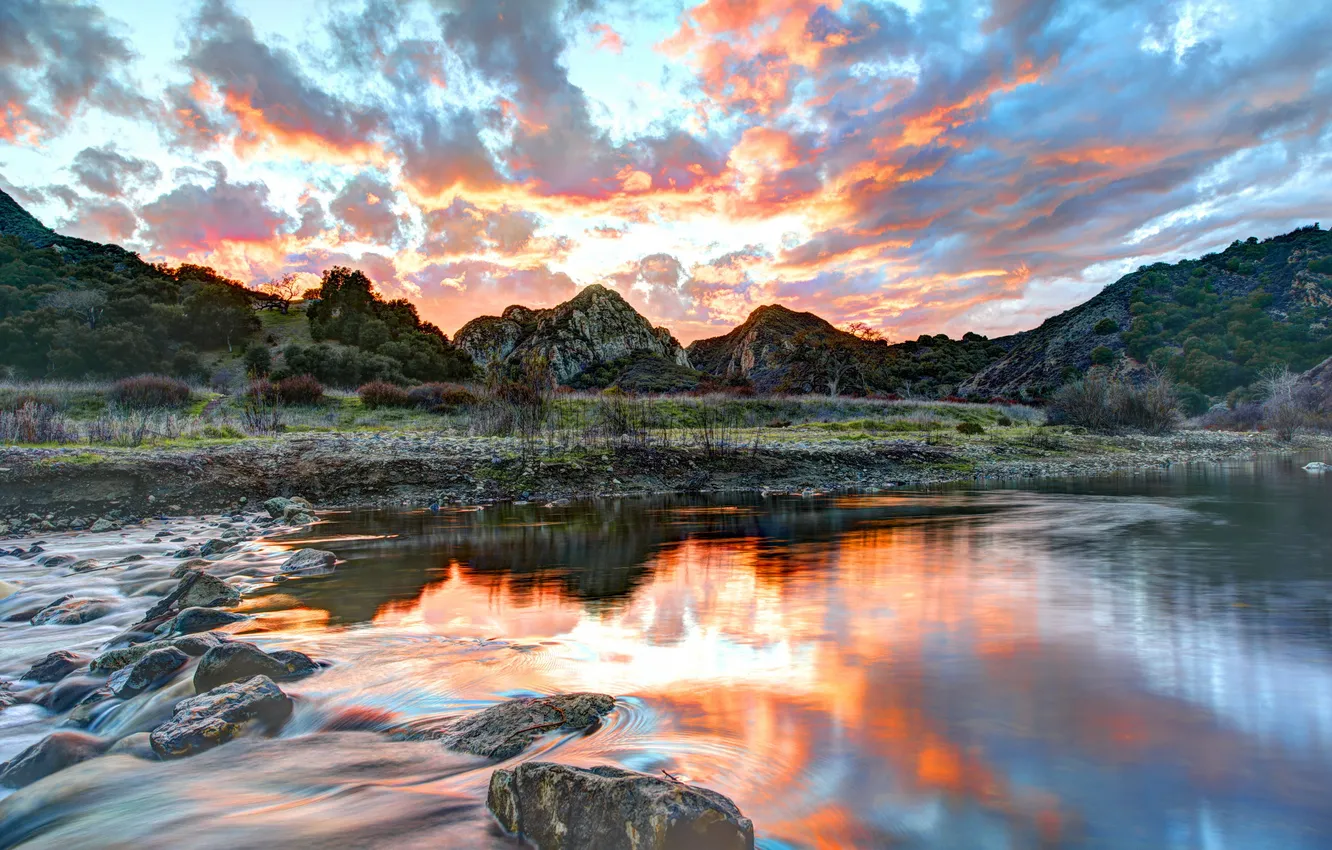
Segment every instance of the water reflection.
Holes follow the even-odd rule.
[[[666,770],[724,791],[757,822],[764,846],[1316,848],[1332,845],[1332,808],[1324,803],[1332,771],[1332,586],[1326,547],[1332,477],[1314,478],[1284,463],[1161,473],[1019,490],[989,489],[810,499],[661,499],[552,507],[512,506],[445,514],[374,512],[339,514],[318,530],[346,561],[335,576],[280,586],[309,613],[279,624],[348,659],[314,686],[325,696],[420,715],[512,693],[591,689],[629,697],[615,726],[562,752],[572,762],[614,761],[642,770]],[[520,642],[500,659],[478,648],[442,650],[437,640],[461,636]]]

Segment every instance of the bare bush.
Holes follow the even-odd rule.
[[[1055,393],[1048,406],[1047,419],[1052,424],[1071,424],[1106,433],[1135,430],[1156,434],[1173,430],[1179,423],[1178,405],[1174,387],[1164,375],[1158,372],[1151,373],[1141,382],[1113,375],[1106,369],[1094,368],[1085,377],[1067,384]]]
[[[61,444],[75,442],[79,437],[67,417],[52,406],[30,401],[12,410],[0,410],[0,440],[6,443],[52,443]]]
[[[191,399],[191,390],[188,384],[178,379],[159,375],[141,375],[120,380],[114,383],[107,394],[108,400],[117,405],[131,410],[142,411],[184,406]]]

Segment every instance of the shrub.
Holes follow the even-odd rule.
[[[146,410],[179,407],[189,402],[191,392],[189,385],[179,379],[156,375],[142,375],[117,381],[111,388],[108,394],[108,400],[120,406],[134,410]]]
[[[291,405],[315,405],[322,401],[324,393],[324,387],[317,379],[309,375],[297,375],[280,380],[275,384],[277,395],[283,403]]]
[[[1093,327],[1094,334],[1105,335],[1115,333],[1119,331],[1119,324],[1113,319],[1107,317],[1098,321]]]
[[[478,401],[477,396],[470,390],[458,384],[444,383],[427,383],[412,388],[407,392],[409,403],[419,408],[436,412],[453,412],[459,409],[474,406]]]
[[[1106,346],[1097,346],[1091,351],[1090,355],[1091,363],[1095,366],[1107,366],[1114,362],[1115,358],[1115,354],[1113,350]]]
[[[985,433],[984,428],[979,424],[971,422],[961,422],[956,426],[956,430],[961,434],[968,435],[979,435]]]
[[[9,395],[0,396],[0,411],[9,412],[16,412],[29,405],[36,405],[56,410],[60,409],[61,405],[55,396],[27,391],[22,391]]]
[[[1111,376],[1106,369],[1093,369],[1087,376],[1064,386],[1053,395],[1048,406],[1048,421],[1052,424],[1069,424],[1085,427],[1091,430],[1112,433],[1127,429],[1158,433],[1170,431],[1177,425],[1179,415],[1174,387],[1164,375],[1158,372],[1149,374],[1145,380],[1136,383],[1131,379]]]
[[[382,407],[397,408],[413,406],[408,391],[397,385],[382,381],[375,381],[362,385],[358,390],[358,395],[364,407],[374,409]]]
[[[248,374],[253,377],[266,377],[272,369],[272,354],[266,345],[252,345],[246,350],[243,360]]]
[[[66,417],[51,406],[30,401],[12,410],[0,410],[0,441],[7,443],[68,443],[77,440],[77,435]]]
[[[1003,427],[1009,427],[1013,425],[1014,421],[1006,415],[1001,415],[996,418],[996,425]]]
[[[280,399],[277,384],[267,379],[262,378],[253,381],[249,384],[244,394],[246,403],[250,402],[268,405],[279,403]]]

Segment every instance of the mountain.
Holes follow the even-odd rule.
[[[533,354],[548,358],[558,382],[569,383],[590,368],[638,355],[654,356],[680,367],[689,367],[690,363],[684,349],[667,329],[654,327],[616,292],[594,283],[584,288],[570,300],[549,309],[533,309],[516,305],[505,309],[500,317],[486,316],[474,319],[462,327],[455,336],[454,343],[469,353],[476,364],[483,368],[494,362],[505,362]]]
[[[117,271],[125,271],[127,266],[137,271],[140,266],[148,268],[136,254],[114,245],[108,245],[59,234],[44,225],[4,191],[0,189],[0,236],[15,236],[32,248],[42,248],[53,247],[68,262],[81,262],[106,258],[125,265]]]
[[[1008,339],[1009,351],[962,385],[963,395],[1043,397],[1069,379],[1096,364],[1128,369],[1147,363],[1165,370],[1199,404],[1253,384],[1267,368],[1284,365],[1300,372],[1332,354],[1332,235],[1315,225],[1261,241],[1254,237],[1199,259],[1145,266],[1110,285],[1088,301]]]
[[[794,311],[779,305],[765,305],[754,310],[743,324],[723,336],[695,341],[687,348],[692,365],[720,379],[747,379],[758,391],[826,391],[905,392],[948,395],[961,382],[1005,353],[1004,343],[969,333],[958,341],[943,335],[922,335],[916,340],[893,344],[877,338],[865,338],[840,329],[813,313]]]

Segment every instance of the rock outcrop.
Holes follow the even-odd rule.
[[[741,377],[750,380],[759,391],[772,391],[782,385],[790,373],[792,339],[798,334],[819,334],[834,338],[856,339],[813,313],[793,311],[780,305],[765,305],[754,310],[741,325],[722,336],[694,341],[688,348],[688,355],[695,368],[722,378]]]
[[[266,733],[273,733],[290,717],[293,707],[291,699],[271,680],[264,676],[256,676],[246,681],[230,683],[176,704],[172,719],[153,730],[150,737],[153,749],[162,759],[187,756],[213,748],[239,737],[253,723]]]
[[[486,804],[505,830],[519,835],[540,850],[571,850],[596,847],[600,850],[752,850],[754,843],[753,825],[727,797],[708,789],[605,765],[588,769],[545,762],[525,762],[514,768],[496,770],[492,775]]]
[[[499,317],[487,316],[471,320],[456,334],[455,343],[470,354],[475,363],[483,368],[494,362],[502,362],[532,354],[546,357],[558,381],[566,383],[591,366],[610,362],[638,352],[646,352],[682,366],[689,366],[689,360],[685,350],[666,328],[655,328],[617,293],[600,285],[594,284],[584,288],[572,299],[550,309],[532,309],[520,306],[510,306]]]

